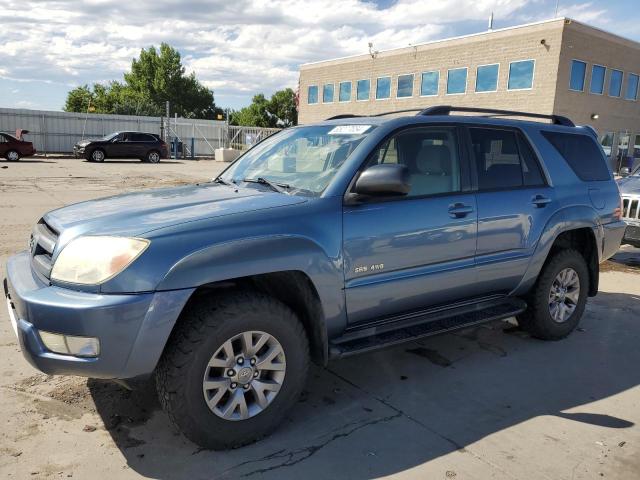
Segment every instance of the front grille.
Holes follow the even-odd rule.
[[[640,220],[640,197],[624,197],[623,195],[622,214],[623,219],[632,220]]]
[[[30,244],[32,260],[32,266],[37,273],[47,279],[50,278],[52,267],[52,255],[59,235],[42,219],[35,225]]]

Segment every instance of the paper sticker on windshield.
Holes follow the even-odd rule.
[[[359,135],[364,133],[371,128],[371,125],[341,125],[335,127],[327,133],[330,135]]]

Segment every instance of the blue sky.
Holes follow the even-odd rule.
[[[0,13],[0,107],[61,110],[68,91],[78,85],[119,80],[142,48],[165,41],[179,49],[188,71],[194,71],[199,79],[214,91],[217,105],[224,107],[239,108],[247,104],[255,93],[271,94],[274,90],[297,86],[298,66],[302,63],[366,52],[369,41],[379,50],[486,30],[489,12],[494,11],[494,29],[551,18],[554,14],[556,0],[331,0],[318,1],[304,0],[233,0],[137,0],[133,2],[118,0],[4,0]],[[640,42],[640,18],[636,0],[583,1],[560,0],[559,15],[571,17]]]

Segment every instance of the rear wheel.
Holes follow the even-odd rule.
[[[260,439],[275,429],[295,404],[305,382],[308,368],[308,341],[303,327],[293,312],[286,306],[273,298],[257,292],[228,293],[224,298],[208,299],[189,306],[172,336],[156,372],[156,383],[160,401],[174,424],[191,440],[204,448],[221,449],[237,447]]]
[[[574,330],[579,323],[585,309],[588,293],[589,274],[586,263],[583,257],[578,251],[570,249],[558,252],[548,260],[542,270],[534,287],[528,296],[527,301],[529,306],[526,312],[518,316],[518,321],[521,326],[535,337],[547,340],[557,340],[565,337]]]
[[[18,151],[14,150],[9,150],[6,154],[5,156],[8,161],[17,161],[20,159],[20,155]]]
[[[157,150],[152,150],[147,153],[145,160],[150,163],[159,163],[160,161],[160,154]]]

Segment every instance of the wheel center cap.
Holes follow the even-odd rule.
[[[244,367],[239,370],[237,375],[238,381],[239,383],[243,384],[247,384],[253,377],[253,372],[252,368],[248,367]]]

